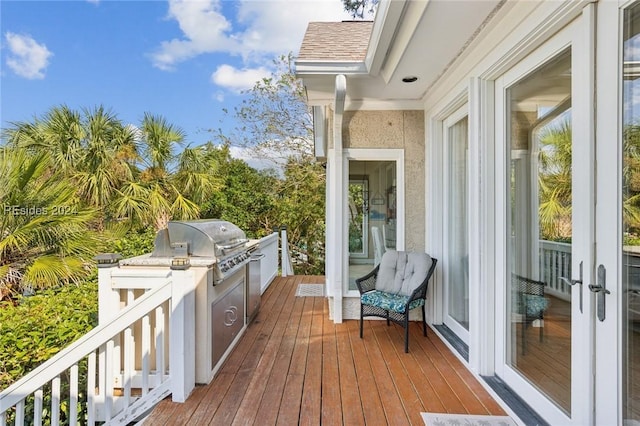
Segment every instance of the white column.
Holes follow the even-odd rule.
[[[469,191],[469,254],[469,366],[475,372],[482,375],[493,375],[495,371],[495,266],[493,260],[495,256],[495,178],[494,163],[495,159],[494,137],[495,103],[493,82],[473,77],[470,81],[469,96],[469,180],[471,184]]]
[[[342,135],[342,122],[346,93],[346,77],[342,75],[336,75],[334,119],[334,147],[330,157],[332,176],[329,189],[333,200],[332,207],[328,214],[328,220],[333,221],[331,240],[332,244],[327,249],[327,253],[331,253],[327,260],[332,262],[330,284],[333,288],[334,305],[333,310],[333,318],[335,323],[341,323],[343,318],[342,310],[343,296],[343,279],[346,263],[344,247],[346,234],[345,230],[347,226],[344,211],[344,195],[345,180]]]

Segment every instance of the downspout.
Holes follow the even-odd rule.
[[[329,240],[334,242],[327,252],[331,254],[331,282],[333,298],[333,319],[335,323],[342,323],[343,317],[342,307],[343,297],[343,280],[345,264],[345,239],[347,224],[343,212],[345,195],[343,154],[342,127],[346,93],[346,76],[338,74],[335,81],[335,95],[333,137],[334,147],[331,153],[330,163],[333,174],[330,185],[330,192],[333,196],[333,201],[329,219],[332,225],[331,229],[332,235]]]

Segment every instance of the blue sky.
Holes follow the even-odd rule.
[[[308,22],[349,20],[340,0],[192,0],[147,1],[85,0],[51,1],[0,0],[0,122],[4,129],[10,122],[31,121],[36,116],[41,116],[54,106],[65,104],[74,109],[103,105],[113,111],[125,123],[139,124],[145,112],[161,115],[187,132],[187,141],[198,145],[212,138],[206,129],[230,129],[234,124],[222,113],[223,107],[232,110],[241,98],[239,91],[249,88],[261,77],[269,75],[272,60],[280,54],[297,53]]]

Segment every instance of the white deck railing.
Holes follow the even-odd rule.
[[[539,255],[540,263],[540,280],[545,282],[547,285],[545,292],[565,300],[570,300],[571,294],[571,290],[569,286],[559,278],[564,277],[570,280],[572,276],[571,270],[572,264],[571,243],[564,243],[540,240],[540,251]]]
[[[194,295],[184,293],[184,271],[164,271],[154,276],[144,278],[146,290],[136,299],[132,291],[128,293],[128,306],[112,315],[91,331],[0,393],[0,426],[10,423],[17,425],[28,424],[70,424],[126,424],[137,419],[165,397],[173,393],[175,399],[184,400],[194,385],[179,382],[190,375],[171,374],[171,370],[182,371],[185,363],[194,363],[178,355],[175,346],[183,343],[185,327],[193,327],[193,313],[184,308],[186,299]]]

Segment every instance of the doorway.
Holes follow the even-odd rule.
[[[396,161],[374,159],[370,160],[362,160],[350,159],[348,163],[348,172],[349,178],[347,211],[348,219],[348,291],[357,291],[355,279],[364,276],[377,265],[386,250],[395,249],[397,245],[396,236],[397,216],[397,195],[396,186],[397,180]]]

